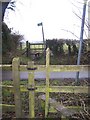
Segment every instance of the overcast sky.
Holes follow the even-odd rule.
[[[11,9],[6,9],[5,15],[4,17],[4,21],[8,26],[9,28],[13,28],[14,33],[15,32],[18,32],[23,35],[24,35],[25,40],[29,40],[31,42],[38,42],[43,40],[42,37],[42,31],[41,26],[37,26],[38,23],[43,22],[44,31],[45,39],[51,39],[55,38],[59,39],[63,38],[68,39],[79,39],[80,35],[81,20],[82,19],[78,18],[83,16],[82,15],[83,0],[16,0],[14,10],[13,12]],[[85,26],[86,35],[84,35],[84,38],[87,34],[87,29]],[[86,11],[86,18],[87,20],[87,15],[88,13],[86,9]],[[79,17],[75,16],[76,13]],[[15,1],[15,0],[11,0],[11,2],[14,1]],[[7,6],[10,7],[10,4]],[[74,13],[72,12],[75,12],[75,14]]]

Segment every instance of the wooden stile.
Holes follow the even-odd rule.
[[[20,63],[19,58],[14,58],[12,62],[12,65],[0,65],[0,69],[2,66],[2,68],[6,67],[4,68],[8,70],[12,68],[12,74],[14,86],[7,86],[11,89],[11,93],[13,90],[14,94],[15,102],[15,106],[16,118],[21,118],[22,116],[21,104],[21,100],[20,89],[21,91],[22,92],[29,92],[29,118],[35,118],[35,92],[42,92],[46,94],[44,97],[45,105],[45,118],[48,117],[49,107],[50,100],[49,95],[49,91],[50,93],[54,92],[69,93],[88,93],[88,86],[49,86],[50,72],[54,72],[71,71],[88,71],[88,70],[90,66],[86,65],[55,65],[50,65],[50,52],[49,48],[47,48],[46,53],[46,65],[34,65],[34,62],[28,62],[28,65],[20,65]],[[34,71],[45,71],[46,73],[46,85],[44,86],[35,86],[34,79]],[[21,85],[20,87],[20,72],[18,71],[28,71],[28,87],[23,86]],[[64,115],[67,113],[63,113],[63,111],[61,111],[61,107],[63,107],[56,104],[56,106],[53,102],[51,105],[55,107],[56,109],[59,106],[60,109],[58,111],[62,112],[62,114]],[[67,110],[68,112],[68,109],[64,108],[65,112]],[[4,84],[3,87],[5,87]],[[27,45],[28,47],[28,44]]]

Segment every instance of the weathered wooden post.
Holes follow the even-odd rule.
[[[22,42],[20,42],[20,49],[22,52]]]
[[[0,58],[2,58],[2,32],[0,32]],[[0,104],[2,104],[2,87],[0,85]],[[0,0],[0,16],[2,16],[2,2]],[[0,17],[0,31],[2,31],[2,26],[1,28],[2,24],[2,17]],[[0,118],[2,118],[2,106],[0,106]],[[2,69],[1,67],[0,70],[0,80],[2,80],[2,71],[1,73]],[[0,59],[0,64],[2,64],[2,59]]]
[[[47,48],[46,53],[46,95],[45,108],[45,117],[47,117],[49,108],[49,73],[50,75],[49,71],[50,57],[50,52],[49,48]]]
[[[29,51],[30,49],[30,42],[28,45]]]
[[[28,57],[29,50],[28,49],[28,41],[26,41],[26,57]]]
[[[28,55],[30,55],[30,50],[31,52],[30,47],[30,42],[28,45]]]
[[[68,66],[70,64],[70,60],[71,50],[71,45],[69,44],[67,44],[68,48]]]
[[[21,105],[21,101],[20,88],[20,78],[19,67],[20,63],[19,58],[14,58],[12,62],[12,73],[14,88],[14,94],[15,104],[15,108],[16,118],[22,118],[22,114]]]
[[[35,92],[36,87],[35,89],[34,76],[34,71],[36,68],[34,66],[34,62],[32,61],[33,62],[28,62],[28,66],[29,74],[28,79],[28,83],[29,97],[29,118],[34,118],[35,116],[34,108],[35,106],[35,98],[34,100]]]

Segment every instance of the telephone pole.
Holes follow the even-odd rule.
[[[85,20],[86,10],[86,5],[88,0],[84,0],[83,10],[82,19],[81,26],[80,39],[79,49],[78,54],[77,65],[80,65],[81,54],[82,50],[83,39],[84,27]],[[79,70],[76,74],[76,84],[79,85]]]

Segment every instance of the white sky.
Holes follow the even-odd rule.
[[[6,9],[4,20],[6,24],[7,24],[9,28],[13,28],[13,31],[19,32],[20,34],[24,35],[25,40],[29,40],[31,42],[38,42],[43,40],[42,37],[42,31],[41,26],[37,26],[38,23],[43,22],[44,31],[45,39],[51,39],[55,38],[59,39],[63,38],[68,39],[77,39],[74,35],[70,33],[70,32],[74,33],[79,39],[80,33],[81,21],[73,12],[73,11],[81,17],[82,15],[82,10],[83,4],[77,2],[83,2],[83,0],[16,0],[16,5],[15,12],[9,9]],[[86,10],[86,17],[87,19],[87,14],[88,12]],[[64,31],[67,30],[71,32]],[[10,0],[13,1],[15,0]],[[78,7],[80,8],[77,8]],[[62,30],[63,29],[65,30]]]

